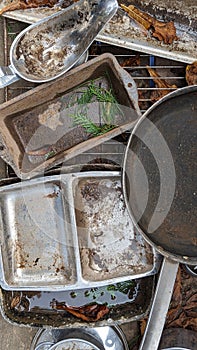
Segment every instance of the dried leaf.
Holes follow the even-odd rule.
[[[121,63],[119,64],[123,67],[134,66],[139,66],[140,64],[140,57],[138,53],[136,56],[132,57],[130,57],[126,59]]]
[[[132,5],[126,6],[124,4],[120,4],[121,8],[126,12],[128,13],[131,18],[135,20],[140,24],[146,29],[149,30],[152,24],[152,20],[150,15],[146,14],[146,13],[139,10],[139,9]]]
[[[13,1],[4,7],[0,10],[0,15],[8,11],[20,10],[24,10],[30,8],[47,7],[51,8],[55,5],[59,3],[59,0],[18,0],[14,1]],[[77,0],[68,0],[61,2],[61,7],[64,8],[69,6],[75,2],[79,1]]]
[[[169,324],[167,328],[172,327],[188,328],[192,330],[197,331],[197,317],[188,317],[184,311],[183,311],[178,318]]]
[[[144,333],[146,328],[148,318],[146,317],[147,318],[143,318],[140,322],[140,331],[142,337]]]
[[[151,94],[151,100],[154,102],[159,100],[166,95],[172,91],[172,89],[176,89],[178,87],[175,85],[171,85],[166,82],[155,70],[148,66],[147,65],[147,69],[149,73],[156,85],[158,89],[162,89],[160,90],[153,90]]]
[[[188,318],[196,318],[197,314],[197,310],[195,306],[194,308],[193,308],[186,310],[184,307],[184,310]]]
[[[180,265],[177,275],[170,307],[167,315],[165,327],[167,328],[176,327],[185,328],[197,331],[197,298],[196,281],[195,277],[190,276],[185,272],[184,268]]]
[[[162,41],[166,44],[172,44],[173,41],[177,39],[176,33],[176,29],[174,24],[172,21],[166,23],[155,20],[154,24],[153,25],[154,30],[152,36],[156,38],[160,41]]]
[[[196,317],[197,313],[197,293],[193,294],[187,301],[186,299],[186,303],[183,307],[183,308],[187,315],[187,317]]]
[[[52,7],[56,4],[58,0],[17,0],[19,1],[14,1],[1,9],[3,10],[0,10],[0,15],[8,11],[21,10],[23,10],[29,8],[36,8],[41,6],[45,6]]]
[[[183,329],[183,324],[186,316],[184,312],[181,312],[179,315],[179,317],[175,319],[170,322],[167,323],[169,324],[166,324],[166,328],[173,327],[182,327]]]
[[[180,307],[178,306],[175,308],[170,308],[168,311],[166,318],[166,326],[167,326],[175,320],[179,315],[181,311],[180,312]]]
[[[197,85],[197,61],[196,61],[191,64],[187,65],[186,70],[186,80],[188,85]]]
[[[196,293],[192,295],[191,295],[189,299],[187,299],[187,304],[183,307],[186,308],[191,308],[191,305],[195,305],[193,306],[197,307],[197,293]]]
[[[190,317],[186,319],[183,325],[184,328],[189,328],[195,331],[197,331],[197,317],[193,318]]]
[[[109,308],[105,305],[95,304],[85,305],[80,307],[76,307],[68,306],[63,302],[60,303],[55,300],[53,300],[51,304],[52,308],[55,309],[60,310],[64,310],[70,313],[78,318],[80,318],[85,321],[91,322],[92,321],[96,321],[100,319],[106,314],[109,312]]]
[[[177,39],[175,26],[173,22],[162,22],[156,19],[147,13],[140,10],[134,6],[132,5],[126,6],[122,4],[120,5],[123,10],[128,13],[130,17],[136,21],[141,25],[147,30],[152,30],[152,36],[166,44],[172,44],[173,41]]]
[[[21,295],[16,295],[18,296],[13,297],[12,302],[11,300],[10,308],[12,309],[19,305],[21,301]]]

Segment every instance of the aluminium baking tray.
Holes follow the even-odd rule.
[[[136,121],[141,115],[138,104],[138,95],[136,85],[132,77],[118,63],[115,57],[110,54],[104,54],[76,68],[52,82],[43,84],[7,102],[3,103],[0,107],[0,155],[13,169],[19,178],[26,179],[42,174],[47,170],[64,162],[125,132],[132,129]],[[70,116],[76,114],[77,100],[85,90],[92,80],[102,88],[113,91],[113,94],[119,106],[113,120],[114,129],[107,132],[101,136],[92,137],[79,125],[75,126],[73,120]],[[98,125],[104,125],[106,122],[101,111],[103,107],[101,102],[95,101],[85,105],[90,120]],[[32,156],[32,151],[39,151],[35,152]]]
[[[170,59],[187,63],[193,63],[197,58],[197,7],[196,0],[173,0],[175,1],[167,0],[119,0],[118,3],[127,5],[132,4],[147,12],[159,20],[168,21],[174,21],[177,32],[178,40],[174,41],[171,45],[166,45],[147,35],[138,27],[134,23],[123,11],[119,10],[117,14],[104,28],[97,37],[99,41],[118,46]],[[59,8],[48,9],[46,8],[39,8],[37,9],[31,9],[9,12],[5,13],[4,16],[10,18],[18,20],[27,23],[33,23],[45,17],[50,15],[59,10]],[[4,4],[0,4],[0,8],[2,8]]]
[[[80,290],[66,291],[7,291],[0,287],[0,310],[2,315],[5,320],[13,325],[33,326],[47,329],[62,328],[70,329],[74,327],[80,328],[83,327],[93,327],[98,326],[100,327],[112,325],[123,324],[141,319],[147,316],[151,303],[154,292],[155,284],[155,275],[129,281],[130,285],[129,289],[125,292],[116,291],[117,284],[106,286],[93,288],[89,287]],[[110,311],[100,319],[96,321],[89,322],[75,316],[63,310],[56,310],[51,307],[51,303],[54,299],[61,303],[76,307],[93,304],[107,305]]]
[[[121,190],[121,183],[120,172],[107,171],[103,172],[95,172],[66,174],[49,176],[2,187],[0,191],[0,224],[1,254],[1,286],[7,290],[40,290],[51,291],[80,289],[88,286],[95,287],[148,276],[157,272],[157,258],[155,252],[144,240],[139,232],[135,229],[126,209]]]

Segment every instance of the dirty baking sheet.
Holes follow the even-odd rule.
[[[120,189],[120,172],[89,172],[88,176],[84,173],[47,177],[2,187],[0,191],[1,221],[2,286],[6,289],[53,290],[78,289],[88,285],[95,287],[141,277],[156,273],[156,258],[152,249],[135,229],[126,211]],[[78,201],[78,193],[85,199],[84,203]],[[94,230],[90,230],[91,220],[94,220]],[[91,204],[94,209],[90,212]],[[84,190],[82,183],[86,186]],[[80,220],[78,216],[80,210]],[[116,258],[112,255],[116,253]]]
[[[109,54],[104,54],[74,69],[66,75],[48,84],[44,84],[1,105],[0,130],[1,128],[0,137],[2,145],[0,152],[1,157],[13,168],[19,178],[26,179],[42,173],[45,171],[86,151],[131,129],[140,115],[138,103],[137,90],[135,83],[131,76],[121,67],[113,56]],[[109,104],[101,103],[95,98],[89,103],[79,105],[78,100],[83,99],[91,84],[110,93],[116,102]],[[112,129],[98,136],[93,137],[91,133],[82,126],[81,121],[77,123],[75,117],[81,115],[98,126],[112,125]]]
[[[193,63],[197,58],[197,7],[196,0],[180,0],[176,1],[166,0],[124,0],[120,0],[118,4],[133,5],[148,13],[157,19],[166,22],[173,21],[176,28],[177,39],[171,44],[165,44],[152,37],[135,24],[123,10],[119,9],[117,13],[105,27],[98,37],[100,41],[138,51],[141,51],[149,54],[187,63]]]
[[[0,306],[1,312],[6,321],[16,325],[32,326],[48,328],[61,327],[59,328],[70,327],[86,327],[103,326],[111,324],[123,324],[127,322],[139,320],[146,315],[150,307],[154,289],[154,275],[140,279],[135,279],[125,284],[115,284],[104,287],[90,288],[86,287],[85,289],[60,292],[31,291],[6,291],[0,288]],[[109,309],[108,313],[98,321],[87,322],[63,310],[56,310],[52,308],[54,301],[63,305],[69,305],[75,307],[79,307],[92,304],[106,305]]]
[[[187,63],[191,63],[197,59],[197,15],[196,0],[176,0],[172,2],[169,0],[136,0],[120,0],[118,4],[123,4],[127,5],[131,4],[136,6],[140,9],[147,12],[156,18],[163,21],[173,21],[176,27],[178,39],[174,41],[171,45],[166,45],[151,37],[144,32],[133,21],[129,19],[128,15],[119,9],[117,13],[108,24],[107,23],[103,31],[96,37],[99,41],[142,52]],[[47,16],[58,10],[59,9],[51,9],[42,8],[38,9],[30,9],[22,11],[16,11],[5,13],[5,16],[28,23],[32,23]]]

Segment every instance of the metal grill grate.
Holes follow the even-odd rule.
[[[108,52],[114,54],[118,61],[131,75],[135,81],[138,88],[139,96],[139,104],[142,114],[154,103],[153,94],[161,92],[162,90],[173,91],[174,87],[163,88],[156,86],[153,80],[148,73],[147,66],[149,66],[157,71],[162,80],[166,81],[169,85],[175,85],[179,88],[186,85],[185,76],[185,72],[186,64],[171,60],[153,56],[129,50],[115,46],[98,42],[94,42],[90,48],[89,53],[89,60],[103,53]],[[101,148],[92,150],[78,157],[75,163],[85,163],[90,162],[93,158],[98,159],[100,156],[100,152],[102,152],[102,158],[105,159],[112,158],[116,164],[116,158],[121,159],[123,151],[121,147],[113,147],[113,140]],[[11,44],[19,32],[25,28],[27,24],[17,21],[5,18],[4,19],[4,59],[4,65],[9,65],[9,53]],[[21,80],[10,86],[5,89],[4,96],[5,102],[28,90],[35,86],[35,84],[25,81],[21,79]],[[14,177],[16,176],[12,169],[8,166],[6,166],[6,177]],[[71,164],[69,161],[68,165],[73,164],[73,159]]]

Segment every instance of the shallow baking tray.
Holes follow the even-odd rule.
[[[127,291],[121,292],[115,289],[121,286],[116,284],[107,286],[92,288],[87,288],[79,290],[54,292],[40,291],[6,291],[0,287],[0,310],[5,320],[14,325],[32,326],[46,328],[63,328],[70,329],[74,327],[82,327],[109,326],[139,320],[145,317],[149,311],[154,291],[154,284],[155,276],[151,276],[132,280],[130,286]],[[69,305],[75,307],[79,307],[91,304],[106,305],[110,311],[97,321],[88,322],[71,314],[64,310],[55,310],[50,306],[55,301],[65,305]]]
[[[144,0],[118,0],[119,4],[133,5],[148,13],[157,19],[166,22],[173,21],[176,27],[177,39],[171,44],[166,44],[152,37],[144,31],[131,20],[127,14],[120,9],[108,24],[107,23],[102,32],[98,35],[97,39],[103,42],[126,48],[144,52],[149,54],[187,63],[193,63],[197,58],[197,13],[196,0]]]
[[[197,59],[197,17],[196,0],[174,0],[173,2],[170,0],[119,0],[119,4],[123,4],[127,5],[132,4],[139,7],[141,10],[146,11],[159,20],[168,21],[174,21],[177,30],[178,40],[174,41],[171,45],[166,45],[151,37],[146,35],[141,29],[134,24],[124,12],[119,10],[117,14],[104,28],[104,30],[96,37],[99,41],[142,52],[187,63],[191,63]],[[54,9],[40,8],[38,9],[32,9],[9,12],[4,14],[4,16],[28,23],[33,23],[53,13],[58,10],[58,8]],[[0,8],[3,6],[1,3]]]
[[[41,174],[45,171],[86,151],[106,141],[131,129],[140,115],[137,90],[135,83],[131,76],[118,63],[114,56],[110,54],[104,54],[76,68],[62,77],[54,81],[47,84],[43,84],[5,103],[0,106],[0,155],[7,163],[11,165],[19,178],[26,179]],[[113,121],[114,129],[100,136],[92,137],[80,126],[74,126],[73,119],[69,116],[74,114],[77,102],[76,99],[81,96],[82,89],[81,85],[93,81],[108,90],[112,90],[115,97],[119,105],[118,111],[114,116]],[[100,111],[102,107],[99,102],[95,101],[88,104],[88,116],[95,124],[102,125],[107,123]]]
[[[121,189],[120,172],[102,172],[92,172],[49,176],[2,187],[0,191],[1,253],[1,284],[4,289],[37,290],[70,290],[84,288],[88,286],[95,287],[142,277],[156,273],[157,266],[155,253],[133,226],[125,207]]]

